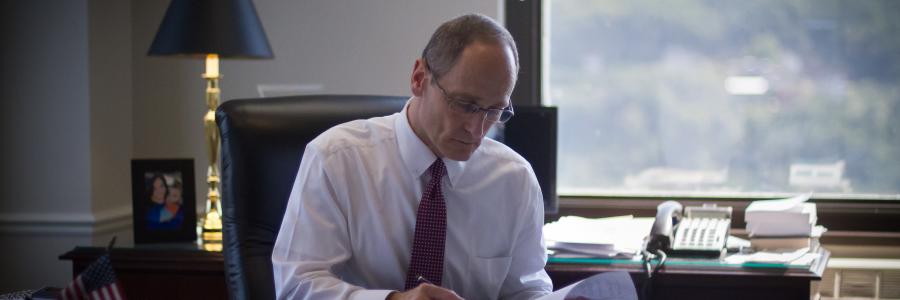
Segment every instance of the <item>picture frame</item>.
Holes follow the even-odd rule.
[[[135,159],[131,161],[134,244],[189,242],[197,240],[197,220],[194,179],[193,159]]]

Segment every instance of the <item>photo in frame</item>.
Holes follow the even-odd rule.
[[[194,242],[197,238],[197,221],[194,180],[193,159],[136,159],[131,162],[132,184],[134,240],[135,244],[185,242]]]

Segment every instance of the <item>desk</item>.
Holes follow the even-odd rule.
[[[757,299],[773,300],[786,299],[810,299],[811,281],[820,280],[831,253],[826,250],[820,249],[820,258],[809,266],[775,267],[775,265],[731,265],[709,261],[702,261],[671,258],[653,279],[653,290],[651,299],[726,299],[730,300]],[[631,260],[613,259],[551,259],[545,268],[553,281],[555,289],[561,288],[597,273],[615,270],[623,270],[629,272],[639,292],[646,279],[642,264]]]
[[[113,248],[110,259],[117,276],[128,299],[226,299],[227,293],[222,252],[207,251],[195,244],[177,244],[139,245]],[[73,264],[73,278],[79,274],[92,262],[104,253],[105,249],[98,247],[78,247],[60,256],[60,260],[70,260]]]
[[[205,251],[193,244],[170,244],[166,245],[143,245],[114,248],[111,257],[114,268],[128,299],[225,299],[227,294],[222,252]],[[730,300],[753,299],[775,300],[780,299],[810,299],[810,282],[820,279],[830,254],[823,249],[822,257],[809,267],[773,268],[760,267],[748,268],[731,265],[704,265],[672,263],[673,259],[655,277],[653,283],[655,299],[726,299]],[[558,289],[597,273],[615,270],[629,271],[638,289],[643,284],[645,275],[640,264],[622,260],[613,260],[582,262],[563,262],[552,259],[545,268]],[[104,249],[99,247],[77,247],[59,257],[64,260],[71,260],[73,264],[73,277],[78,274],[103,253]]]

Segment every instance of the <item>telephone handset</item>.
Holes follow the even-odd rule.
[[[671,248],[675,226],[680,223],[681,218],[682,206],[680,203],[673,201],[667,201],[657,206],[657,212],[655,221],[652,226],[649,239],[646,246],[647,251],[654,253],[658,250],[666,250]]]
[[[682,205],[674,201],[667,201],[657,206],[657,215],[646,246],[648,252],[655,253],[658,249],[672,255],[680,255],[719,256],[726,245],[726,241],[730,230],[732,207],[718,207],[713,204],[704,204],[703,206],[685,207],[682,215]]]

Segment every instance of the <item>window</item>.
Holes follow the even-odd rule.
[[[559,106],[558,190],[560,195],[672,195],[708,197],[747,197],[811,191],[831,199],[900,199],[900,37],[900,0],[758,0],[682,0],[678,1],[614,0],[606,1],[558,0],[543,2],[542,98],[545,105]]]

